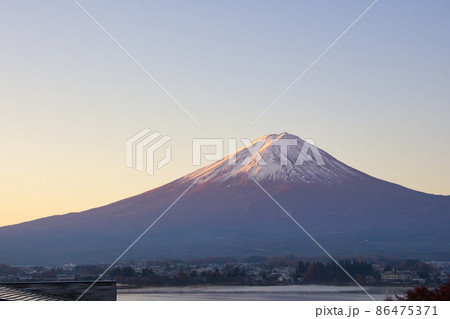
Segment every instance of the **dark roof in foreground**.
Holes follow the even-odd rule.
[[[20,289],[2,286],[0,284],[0,301],[63,301],[63,299],[58,298],[41,294],[25,291]]]

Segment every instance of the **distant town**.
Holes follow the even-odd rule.
[[[169,286],[210,285],[273,285],[318,284],[341,285],[352,284],[352,279],[348,277],[336,263],[318,258],[301,258],[293,256],[280,256],[276,257],[220,258],[212,257],[200,259],[180,260],[171,259],[143,261],[136,261],[132,260],[116,265],[109,270],[102,279],[116,280],[119,288]],[[374,257],[368,258],[350,258],[342,259],[339,263],[348,273],[360,283],[366,285],[436,286],[448,282],[450,273],[450,262],[435,261],[423,262],[419,259],[413,260],[404,260]],[[59,281],[72,281],[95,280],[110,266],[106,264],[85,264],[81,265],[67,264],[56,267],[48,267],[28,265],[8,265],[0,264],[0,282]]]

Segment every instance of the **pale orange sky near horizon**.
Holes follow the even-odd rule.
[[[304,139],[313,138],[318,146],[346,164],[365,173],[415,190],[442,195],[450,195],[450,92],[447,87],[450,82],[450,23],[446,13],[450,7],[447,2],[408,1],[408,10],[404,10],[404,2],[379,2],[270,110],[253,126],[249,125],[307,68],[372,1],[348,1],[345,6],[332,1],[303,2],[291,1],[281,6],[274,1],[187,4],[181,1],[144,3],[138,2],[116,3],[97,0],[80,2],[201,124],[196,124],[97,26],[72,2],[3,2],[0,6],[0,40],[4,45],[0,51],[0,145],[2,152],[0,159],[0,227],[57,214],[82,211],[132,196],[165,184],[198,168],[192,165],[192,138],[256,138],[265,134],[288,132]],[[150,177],[125,166],[125,140],[146,127],[172,136],[173,161]]]

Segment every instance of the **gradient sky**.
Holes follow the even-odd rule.
[[[255,138],[265,134],[287,132],[303,138],[313,138],[318,146],[345,163],[368,174],[414,189],[435,194],[450,194],[450,58],[450,3],[446,1],[381,0],[254,126],[249,125],[284,90],[370,5],[372,1],[119,1],[78,1],[200,122],[199,126],[180,110],[124,52],[72,1],[0,1],[0,143],[2,154],[0,158],[0,225],[7,225],[51,215],[83,210],[103,205],[157,187],[196,169],[192,164],[192,137]],[[125,167],[125,140],[145,127],[172,135],[173,161],[152,177]]]

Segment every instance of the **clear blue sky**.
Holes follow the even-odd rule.
[[[450,92],[448,88],[450,81],[450,1],[380,1],[254,126],[249,125],[284,90],[370,5],[372,1],[164,1],[78,1],[200,122],[199,127],[175,105],[73,1],[10,1],[0,2],[0,104],[2,108],[0,138],[2,154],[0,161],[0,226],[53,214],[84,210],[136,194],[168,182],[193,170],[190,145],[192,137],[245,137],[251,139],[262,135],[286,131],[304,138],[313,138],[317,145],[347,164],[374,176],[422,191],[450,195]],[[173,137],[173,162],[152,177],[125,167],[124,143],[127,138],[146,126]]]

